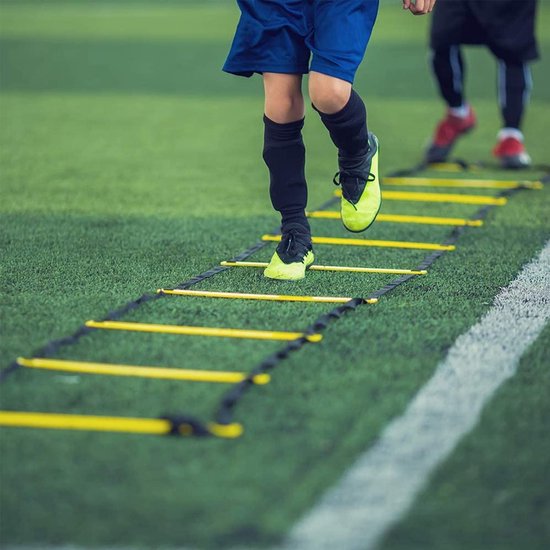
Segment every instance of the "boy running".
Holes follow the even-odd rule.
[[[528,62],[538,58],[538,51],[534,32],[536,0],[439,0],[432,21],[431,34],[432,66],[441,94],[448,107],[446,116],[438,125],[426,154],[426,162],[441,162],[446,159],[458,138],[473,129],[476,123],[475,113],[465,98],[463,87],[465,66],[460,49],[461,44],[486,45],[498,61],[498,91],[503,127],[497,136],[497,144],[493,151],[503,168],[522,168],[530,165],[531,160],[525,148],[521,125],[525,107],[529,99],[532,83]]]
[[[365,231],[376,218],[381,204],[378,173],[378,142],[376,136],[367,130],[367,115],[364,103],[352,87],[355,74],[363,58],[378,11],[378,0],[237,0],[242,14],[223,71],[250,78],[255,72],[263,75],[265,95],[263,158],[270,173],[270,195],[273,206],[281,215],[281,241],[264,273],[266,277],[285,280],[297,280],[304,277],[306,268],[314,262],[309,223],[306,217],[307,187],[305,176],[305,148],[302,138],[305,110],[302,88],[302,75],[309,73],[309,96],[338,151],[339,170],[333,182],[342,187],[341,212],[343,225],[351,232]],[[430,12],[435,0],[403,0],[403,8],[419,15]]]

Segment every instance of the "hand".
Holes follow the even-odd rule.
[[[436,0],[403,0],[403,9],[408,10],[414,15],[423,15],[428,13],[432,11]]]

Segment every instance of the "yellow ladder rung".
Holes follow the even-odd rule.
[[[119,417],[61,414],[34,412],[8,411],[0,411],[0,426],[10,427],[69,430],[128,433],[154,435],[166,435],[171,432],[172,424],[169,420],[159,419]],[[235,423],[227,424],[221,424],[210,422],[207,427],[211,434],[223,438],[236,438],[242,435],[243,431],[242,425]],[[184,424],[180,430],[181,435],[192,435],[192,427]]]
[[[413,275],[426,275],[428,271],[424,270],[392,269],[393,268],[380,268],[358,267],[336,266],[311,265],[307,269],[314,271],[354,272],[359,273],[384,274]],[[235,262],[223,261],[219,264],[228,267],[240,267],[263,268],[267,267],[268,263],[264,262],[253,262],[239,261]],[[369,299],[366,303],[376,303],[377,299]]]
[[[455,179],[419,177],[387,177],[383,179],[383,184],[387,185],[406,186],[416,186],[470,188],[491,189],[515,189],[519,188],[542,189],[544,185],[539,181],[514,180],[470,179]]]
[[[427,166],[426,170],[434,171],[451,172],[472,172],[481,172],[481,167],[474,165],[465,165],[455,162],[444,162],[440,163],[432,163]]]
[[[480,195],[452,194],[440,193],[405,192],[397,191],[382,191],[382,199],[387,200],[412,201],[442,203],[468,204],[501,206],[507,203],[506,197],[495,197]],[[335,196],[341,196],[341,189],[335,191]]]
[[[391,214],[379,214],[376,219],[377,222],[410,223],[432,225],[441,225],[464,226],[478,227],[483,225],[483,220],[472,220],[460,218],[439,217]],[[335,219],[341,219],[341,212],[331,211],[314,211],[306,213],[309,218]]]
[[[388,200],[420,201],[421,202],[451,203],[462,204],[492,205],[501,206],[507,203],[506,197],[496,197],[481,195],[451,194],[443,193],[428,193],[412,192],[390,191],[382,191],[382,198]]]
[[[118,376],[126,376],[170,380],[177,380],[216,383],[226,383],[231,384],[241,382],[247,378],[246,374],[239,372],[211,371],[138,366],[64,360],[58,359],[34,358],[27,358],[19,357],[16,362],[23,367],[76,373]],[[267,374],[259,374],[252,377],[253,383],[260,385],[268,384],[271,377]]]
[[[163,294],[185,296],[213,298],[241,299],[248,300],[282,301],[297,302],[335,303],[345,303],[353,299],[349,297],[334,297],[312,296],[282,295],[258,294],[227,292],[190,290],[170,289],[159,289],[158,292]]]
[[[199,336],[220,337],[268,340],[291,341],[302,337],[311,342],[319,342],[322,338],[322,334],[307,334],[300,332],[266,331],[262,330],[234,329],[226,328],[155,324],[130,322],[108,321],[96,321],[90,320],[85,323],[86,326],[91,328],[111,330],[120,330],[142,332]]]
[[[364,239],[341,238],[331,237],[312,237],[312,244],[324,244],[350,246],[362,246],[392,248],[412,249],[429,250],[438,250],[451,251],[457,248],[453,245],[444,245],[432,243],[425,243],[402,241],[370,240]],[[279,242],[281,239],[281,235],[263,235],[262,240],[266,241]]]

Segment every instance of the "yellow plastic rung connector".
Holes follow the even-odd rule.
[[[417,177],[387,177],[383,179],[383,184],[387,185],[406,186],[414,186],[443,187],[493,189],[515,189],[519,188],[542,189],[544,185],[539,181],[514,180],[470,179],[457,179]]]
[[[483,220],[472,220],[460,218],[439,217],[391,214],[379,214],[376,219],[377,222],[410,223],[416,224],[437,225],[465,226],[478,227],[483,225]],[[341,219],[341,212],[331,211],[314,211],[306,213],[309,218],[337,219]]]
[[[226,383],[231,384],[241,382],[247,378],[246,374],[240,372],[210,371],[138,366],[91,362],[73,361],[57,359],[33,358],[20,358],[16,360],[20,366],[28,368],[52,370],[66,372],[88,374],[137,377],[170,380],[176,380],[215,383]],[[268,384],[271,376],[267,374],[259,374],[252,377],[253,383],[260,385]]]
[[[451,251],[457,248],[453,245],[444,245],[432,243],[428,243],[401,241],[373,240],[347,238],[325,237],[312,237],[312,243],[315,244],[341,245],[346,246],[364,246],[373,247],[396,248],[409,249],[432,250],[438,250]],[[281,235],[263,235],[261,240],[268,241],[279,242],[281,239]]]
[[[152,435],[166,435],[171,432],[172,424],[169,420],[159,419],[81,415],[27,412],[0,411],[0,426],[9,427],[69,430],[109,432],[128,433]],[[243,434],[243,426],[237,423],[227,424],[220,424],[211,422],[206,425],[212,435],[222,438],[237,438]],[[181,435],[192,435],[192,426],[182,425],[180,431]]]
[[[402,269],[382,268],[356,267],[340,266],[331,266],[315,265],[308,266],[308,270],[315,271],[353,272],[358,273],[385,274],[412,275],[427,275],[427,270],[414,270]],[[267,267],[268,263],[264,262],[255,262],[239,261],[235,262],[223,261],[219,264],[228,267],[240,267],[263,268]],[[369,303],[375,303],[377,299],[366,300]]]
[[[310,342],[319,342],[322,338],[322,334],[308,334],[300,332],[290,332],[257,330],[203,327],[179,325],[150,324],[146,323],[110,321],[95,321],[91,320],[84,323],[87,327],[99,329],[116,330],[156,333],[201,336],[269,340],[291,341],[300,338],[304,338]]]
[[[189,296],[195,297],[218,298],[275,301],[300,302],[333,303],[346,303],[353,298],[347,297],[334,297],[312,296],[282,295],[259,294],[241,293],[230,292],[208,291],[170,289],[159,289],[158,292],[170,295]]]
[[[448,203],[463,204],[488,205],[501,206],[507,203],[506,197],[494,197],[482,195],[451,194],[441,193],[402,192],[400,191],[382,191],[382,199],[387,200],[391,200],[421,202]],[[335,191],[335,196],[341,196],[341,189]]]

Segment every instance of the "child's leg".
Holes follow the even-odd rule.
[[[283,227],[297,222],[309,231],[309,226],[305,213],[307,198],[307,188],[305,176],[305,149],[301,133],[304,123],[304,102],[301,89],[302,75],[270,73],[263,73],[265,93],[265,112],[264,121],[265,127],[263,157],[270,173],[270,194],[273,207],[281,213]]]
[[[338,149],[338,159],[339,171],[333,182],[342,186],[341,217],[344,226],[349,230],[355,232],[365,231],[374,221],[380,208],[381,199],[378,176],[378,143],[376,137],[367,131],[367,114],[365,106],[359,95],[353,90],[350,82],[345,80],[315,71],[310,73],[309,90],[314,108],[319,112],[322,121],[328,130],[331,138]]]
[[[265,72],[263,77],[265,96],[265,115],[273,121],[279,124],[289,123],[300,120],[304,118],[304,101],[301,88],[302,80],[302,74],[289,74],[269,73]]]
[[[322,121],[328,130],[332,140],[338,149],[340,170],[353,172],[363,161],[368,149],[367,112],[361,97],[352,89],[351,83],[328,75],[312,71],[309,78],[309,93],[314,107],[319,113]]]
[[[523,135],[520,129],[525,107],[528,102],[532,84],[530,71],[527,63],[506,61],[499,59],[498,85],[499,100],[503,122],[503,127],[497,135],[497,144],[492,153],[498,158],[502,166],[506,168],[522,168],[531,165],[531,159],[525,148]]]
[[[453,109],[457,109],[464,106],[464,93],[463,89],[464,79],[464,64],[459,45],[447,45],[436,48],[432,51],[432,56],[431,60],[432,68],[438,84],[441,95],[449,107]]]
[[[304,123],[304,103],[301,90],[302,75],[271,73],[264,73],[265,101],[265,111],[264,120],[265,128],[263,157],[269,169],[270,177],[270,195],[274,208],[280,212],[282,220],[282,238],[264,273],[267,278],[291,280],[303,279],[306,269],[314,261],[309,224],[305,215],[307,199],[307,189],[305,175],[305,149],[301,133]]]
[[[331,115],[337,113],[343,109],[349,101],[352,90],[352,86],[350,82],[312,70],[309,77],[309,91],[312,102],[318,111]]]
[[[441,44],[432,45],[431,65],[442,97],[448,108],[445,117],[437,123],[431,143],[427,149],[425,159],[428,163],[443,162],[447,159],[458,139],[475,127],[476,121],[475,113],[466,100],[464,93],[465,67],[459,43],[453,44],[445,43],[440,37]],[[438,25],[450,25],[448,21],[444,21]],[[435,21],[432,26],[432,34],[435,26]]]
[[[499,60],[498,87],[499,99],[504,127],[512,129],[520,130],[522,120],[525,107],[528,103],[532,84],[532,80],[529,67],[526,63],[512,63]]]

